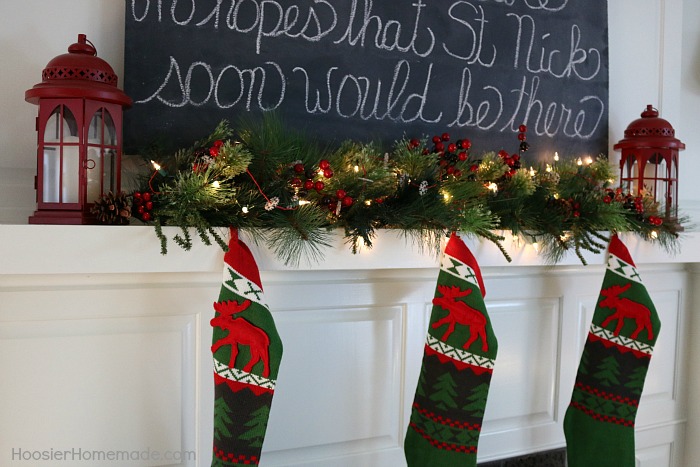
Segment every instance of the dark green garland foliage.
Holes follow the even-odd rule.
[[[600,252],[607,246],[607,232],[633,232],[646,240],[658,242],[670,251],[676,246],[680,222],[662,218],[659,206],[648,196],[633,197],[610,187],[615,177],[612,167],[604,157],[588,163],[570,161],[531,169],[520,167],[519,156],[489,152],[476,157],[469,152],[470,143],[449,144],[450,149],[440,151],[437,143],[429,150],[426,139],[402,139],[387,151],[375,143],[344,142],[334,149],[323,148],[302,134],[289,131],[275,114],[266,114],[261,122],[243,122],[235,135],[227,122],[223,122],[207,137],[167,158],[156,153],[158,167],[145,178],[141,192],[151,194],[153,207],[149,214],[165,254],[168,245],[162,226],[179,226],[183,230],[172,239],[185,250],[192,247],[192,228],[206,245],[214,241],[225,249],[225,243],[216,227],[245,228],[256,242],[263,242],[286,264],[297,265],[301,258],[317,262],[330,244],[331,229],[342,228],[353,253],[362,245],[370,247],[378,229],[397,229],[417,243],[438,253],[441,240],[452,231],[494,242],[510,261],[498,230],[508,230],[540,245],[542,254],[551,262],[560,261],[566,252],[572,249],[585,264],[582,251]]]

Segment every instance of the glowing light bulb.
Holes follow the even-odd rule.
[[[150,161],[154,169],[157,171],[161,170],[161,166],[153,160]]]
[[[532,243],[532,246],[536,253],[539,253],[539,245],[536,241]]]
[[[530,176],[533,177],[536,175],[536,172],[532,166],[531,165],[529,172]]]
[[[355,165],[353,169],[355,173],[358,173],[360,169],[358,165]]]
[[[554,156],[553,158],[555,162],[558,161],[559,161],[559,157],[558,152],[555,152]]]
[[[591,156],[587,156],[585,159],[586,166],[587,165],[589,165],[593,163],[593,158]]]
[[[546,172],[551,173],[552,171],[553,170],[551,165],[550,164],[546,164]]]
[[[581,158],[580,157],[576,160],[578,161],[576,162],[578,166],[582,166],[583,164],[583,162]]]
[[[211,186],[216,189],[220,188],[220,183],[219,181],[215,181],[211,183]]]
[[[366,199],[364,204],[367,206],[370,206],[372,203],[372,201],[368,199]]]
[[[492,182],[486,186],[487,188],[488,189],[495,193],[497,193],[498,189],[498,187],[496,183]]]
[[[658,231],[654,230],[652,230],[650,234],[651,238],[653,239],[657,239],[658,237]]]
[[[305,205],[311,204],[310,203],[310,201],[302,199],[303,200],[299,200],[298,203],[300,206]]]
[[[241,210],[242,210],[243,214],[247,214],[249,212],[249,208],[247,206],[243,206]]]
[[[446,202],[447,202],[451,199],[451,195],[449,193],[445,192],[443,192],[443,197]]]

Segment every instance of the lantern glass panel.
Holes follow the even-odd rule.
[[[42,202],[49,203],[77,203],[79,199],[79,144],[78,127],[76,119],[72,112],[65,105],[59,105],[52,112],[47,121],[44,132],[44,144],[42,156],[43,177],[42,182]]]
[[[105,108],[99,108],[92,117],[88,130],[87,193],[87,201],[91,203],[95,201],[103,194],[109,191],[116,192],[116,172],[115,163],[116,129],[113,118]]]

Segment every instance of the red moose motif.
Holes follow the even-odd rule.
[[[260,328],[252,324],[244,318],[232,315],[245,311],[251,304],[250,300],[245,300],[242,304],[232,301],[214,303],[214,309],[220,314],[211,320],[211,325],[228,331],[227,335],[216,341],[211,348],[212,353],[216,352],[219,348],[225,345],[231,345],[231,353],[229,367],[233,368],[239,351],[238,345],[249,346],[251,358],[242,371],[250,372],[256,363],[263,361],[263,371],[262,376],[269,377],[269,347],[270,343],[268,335]]]
[[[464,302],[456,299],[468,296],[472,293],[472,289],[461,290],[458,286],[451,286],[437,285],[438,292],[443,296],[433,298],[433,304],[438,306],[448,311],[448,315],[432,324],[432,328],[438,328],[448,323],[448,327],[441,340],[445,341],[454,332],[456,324],[467,326],[469,329],[470,337],[462,347],[467,350],[480,336],[482,341],[482,351],[488,352],[488,345],[485,327],[487,323],[486,317],[479,311],[471,307]]]
[[[617,320],[616,328],[613,333],[618,337],[624,324],[625,318],[634,319],[637,326],[634,332],[629,336],[635,340],[643,329],[647,329],[648,339],[653,339],[653,334],[651,320],[651,311],[645,306],[626,298],[620,298],[619,295],[630,288],[632,284],[628,282],[625,286],[614,285],[602,290],[601,293],[605,298],[599,302],[600,307],[610,308],[616,310],[602,322],[603,329],[612,321]]]

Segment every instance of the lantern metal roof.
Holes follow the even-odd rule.
[[[651,105],[647,105],[646,110],[641,113],[641,118],[637,119],[630,123],[624,133],[624,138],[614,145],[614,150],[633,148],[656,148],[685,149],[685,144],[675,137],[675,131],[671,124],[666,120],[659,117],[659,112]]]
[[[25,92],[25,101],[38,105],[40,99],[51,98],[84,98],[119,104],[129,108],[132,104],[132,99],[117,87],[118,78],[113,69],[106,61],[98,57],[94,45],[87,39],[85,34],[78,34],[78,41],[68,47],[68,53],[60,55],[54,58],[47,64],[42,73],[42,82]]]

